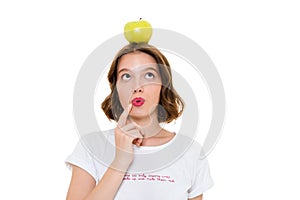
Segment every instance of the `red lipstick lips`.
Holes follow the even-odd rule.
[[[134,98],[132,101],[132,105],[138,107],[143,105],[145,101],[143,98],[139,97],[138,98]]]

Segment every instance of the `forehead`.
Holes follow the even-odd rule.
[[[137,51],[135,52],[129,53],[121,57],[118,64],[118,71],[119,71],[125,68],[131,70],[136,69],[140,67],[147,66],[151,66],[157,68],[157,64],[154,58],[151,56],[143,52]]]

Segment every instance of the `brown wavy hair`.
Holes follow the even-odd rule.
[[[159,66],[159,71],[161,76],[162,84],[159,103],[158,110],[158,121],[168,123],[177,118],[182,114],[184,106],[184,102],[173,87],[171,70],[170,65],[166,57],[155,47],[146,43],[130,43],[122,48],[116,55],[112,62],[110,69],[107,76],[110,86],[111,92],[102,103],[101,106],[108,119],[117,121],[124,110],[119,100],[118,94],[116,89],[117,75],[117,69],[120,58],[124,55],[132,52],[139,51],[147,54],[153,57],[156,61]]]

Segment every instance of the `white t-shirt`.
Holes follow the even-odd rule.
[[[158,146],[146,146],[138,147],[134,146],[134,150],[135,156],[142,155],[151,155],[157,152],[162,151],[173,145],[173,149],[170,148],[172,152],[164,152],[171,156],[160,159],[152,160],[146,164],[140,163],[142,167],[150,166],[149,170],[142,171],[128,170],[123,179],[123,181],[115,197],[116,200],[140,200],[138,199],[149,200],[159,199],[168,200],[185,200],[189,198],[193,198],[203,193],[213,185],[208,163],[207,159],[200,157],[201,146],[196,142],[190,142],[185,151],[179,150],[183,153],[179,153],[174,149],[178,149],[188,143],[177,143],[174,147],[175,141],[184,141],[187,137],[177,134],[172,140],[165,144]],[[75,165],[87,171],[95,180],[97,184],[101,179],[114,157],[114,129],[105,131],[105,140],[102,133],[92,133],[81,138],[73,152],[65,161],[68,166]],[[167,154],[158,154],[160,158]],[[134,165],[138,167],[139,165]]]

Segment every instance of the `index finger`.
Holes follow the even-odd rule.
[[[122,127],[126,125],[127,118],[131,110],[132,106],[131,102],[124,110],[123,112],[120,116],[118,122],[119,127]]]

